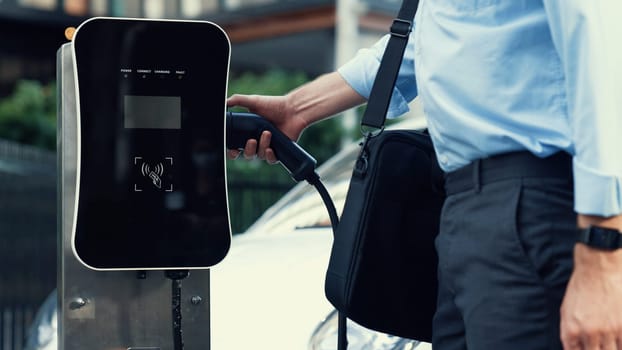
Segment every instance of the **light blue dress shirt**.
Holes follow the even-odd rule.
[[[622,213],[622,50],[619,43],[622,36],[622,0],[421,0],[391,103],[389,118],[408,112],[407,103],[420,94],[440,164],[445,171],[452,171],[469,163],[473,160],[511,151],[528,150],[541,158],[562,150],[572,154],[575,180],[575,209],[578,213],[608,216]],[[339,69],[342,76],[360,95],[368,97],[388,36],[369,48],[360,50],[356,57]]]

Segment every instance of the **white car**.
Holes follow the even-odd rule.
[[[252,349],[290,350],[295,349],[322,350],[336,349],[337,314],[324,295],[324,280],[332,242],[332,233],[329,217],[320,197],[311,185],[301,182],[270,208],[243,234],[234,237],[229,254],[221,264],[212,269],[211,279],[212,327],[212,348],[217,350]],[[359,151],[359,144],[352,144],[321,166],[318,171],[334,202],[338,212],[342,210],[354,162]],[[368,330],[348,321],[348,350],[382,350],[431,349],[431,345]],[[425,122],[420,118],[397,124],[398,128],[422,128]]]

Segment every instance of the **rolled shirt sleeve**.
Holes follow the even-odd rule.
[[[575,150],[574,163],[575,198],[575,209],[578,213],[591,215],[612,216],[622,213],[622,53],[618,42],[622,36],[622,24],[619,17],[622,12],[622,1],[544,0],[545,9],[554,43],[561,60],[566,78],[567,107]]]
[[[385,49],[389,39],[390,35],[386,35],[371,47],[359,50],[355,57],[337,70],[347,83],[360,95],[368,99]],[[408,103],[412,101],[417,95],[417,87],[415,79],[414,66],[414,41],[411,33],[407,46],[392,96],[390,105],[388,110],[387,117],[392,118],[399,116],[409,111]]]

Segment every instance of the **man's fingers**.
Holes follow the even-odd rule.
[[[582,345],[582,350],[600,350],[601,337],[599,335],[589,334],[584,334],[581,341]]]
[[[246,144],[244,150],[244,155],[245,159],[250,160],[255,159],[257,155],[257,141],[253,139],[249,139]]]
[[[569,318],[565,309],[565,303],[561,309],[561,338],[563,345],[564,350],[584,350],[584,348],[581,336],[581,330],[577,323],[573,321]]]
[[[582,348],[580,341],[579,343],[565,344],[564,345],[564,350],[584,350],[583,346]]]
[[[241,96],[239,95],[233,95],[227,99],[226,103],[227,107],[235,106],[238,105],[241,99]]]
[[[235,94],[228,98],[227,101],[227,107],[237,106],[248,107],[248,106],[252,101],[251,102],[252,97],[247,95],[243,95]]]
[[[274,164],[278,163],[278,160],[274,152],[271,148],[268,148],[266,151],[265,155],[266,157],[266,161],[270,164]]]
[[[236,159],[241,153],[246,160],[252,160],[256,158],[259,158],[266,161],[270,164],[278,163],[278,160],[273,150],[270,148],[271,134],[269,131],[265,131],[261,134],[259,142],[254,139],[249,139],[246,144],[242,153],[238,150],[227,150],[227,157],[231,159]]]
[[[622,350],[622,343],[614,333],[601,334],[588,332],[581,334],[577,333],[567,334],[562,339],[564,350]]]
[[[263,160],[266,160],[266,150],[269,149],[270,144],[271,140],[271,133],[268,131],[263,131],[260,137],[259,146],[257,152],[258,157]]]
[[[226,153],[228,158],[233,160],[238,158],[241,153],[241,151],[233,149],[228,149]]]
[[[605,350],[617,350],[619,349],[617,345],[616,339],[616,335],[612,333],[610,333],[603,337],[600,345],[600,349]]]
[[[566,339],[562,339],[563,347],[564,350],[586,350],[579,339],[571,339],[573,340]]]
[[[615,334],[606,332],[608,333],[598,333],[586,334],[582,342],[584,345],[582,350],[618,350],[619,348],[617,347]]]

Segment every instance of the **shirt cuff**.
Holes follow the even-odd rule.
[[[575,201],[575,211],[581,214],[588,215],[595,215],[607,217],[622,214],[622,178],[612,175],[604,174],[583,165],[575,158],[573,163],[574,173]]]

